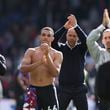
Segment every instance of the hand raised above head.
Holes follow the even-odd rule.
[[[106,27],[108,26],[110,20],[108,10],[106,9],[104,9],[103,18],[102,24]]]
[[[77,22],[76,17],[72,14],[66,18],[69,20],[64,24],[64,26],[67,30],[68,29],[72,27],[76,26]]]

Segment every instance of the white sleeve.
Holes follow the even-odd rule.
[[[99,62],[98,61],[100,57],[100,48],[101,48],[97,42],[96,41],[100,38],[101,34],[101,31],[102,33],[105,28],[103,25],[101,25],[92,31],[90,33],[87,38],[87,46],[89,51],[91,55],[95,61],[95,62]]]
[[[110,20],[107,26],[109,29],[110,27]]]

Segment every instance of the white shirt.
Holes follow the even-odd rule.
[[[104,63],[110,61],[110,52],[109,52],[104,48],[103,48],[100,46],[99,45],[97,42],[97,39],[98,41],[101,36],[101,34],[105,28],[103,25],[100,25],[99,27],[90,32],[90,33],[87,38],[87,43],[88,49],[91,55],[95,61],[96,65],[96,68],[97,70],[99,66]]]

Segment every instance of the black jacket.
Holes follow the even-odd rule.
[[[59,38],[61,41],[61,37],[62,38],[66,40],[65,35],[63,34],[65,34],[67,30],[63,27],[58,30],[55,34],[55,39],[53,43],[53,47],[58,50],[62,52],[63,54],[63,60],[60,72],[59,79],[59,84],[62,85],[67,85],[78,86],[82,84],[83,82],[84,84],[84,66],[85,58],[85,54],[87,50],[86,41],[86,35],[78,25],[75,29],[75,30],[78,35],[80,42],[81,43],[79,43],[72,49],[70,49],[66,43],[62,43],[59,45],[58,46]]]

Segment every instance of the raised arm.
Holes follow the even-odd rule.
[[[58,50],[59,50],[59,46],[58,43],[60,39],[64,36],[67,31],[67,30],[63,25],[61,28],[56,31],[54,36],[55,38],[52,44],[52,47]]]
[[[4,75],[5,74],[7,69],[6,65],[6,61],[4,57],[5,56],[0,55],[0,75]]]
[[[53,41],[52,47],[53,47],[57,49],[59,48],[58,43],[60,43],[60,40],[62,40],[66,42],[66,34],[67,30],[75,25],[76,20],[75,16],[71,14],[71,15],[67,17],[68,20],[66,22],[61,28],[56,31],[54,37],[55,35],[54,43]]]
[[[101,34],[101,31],[102,33],[105,28],[103,25],[100,25],[99,27],[90,32],[90,33],[87,38],[87,46],[89,51],[91,55],[94,59],[97,63],[98,62],[100,54],[100,48],[101,48],[97,42],[96,41],[100,38]]]
[[[66,28],[70,29],[69,28],[73,27],[78,35],[79,38],[82,44],[83,42],[85,44],[86,43],[86,39],[87,35],[86,34],[80,27],[77,22],[77,20],[75,16],[74,15],[70,15],[68,18],[68,22],[69,22],[67,26],[69,27]],[[66,22],[66,24],[67,24],[67,23]],[[68,26],[68,25],[69,25],[70,26]]]
[[[77,24],[78,25],[74,28],[81,42],[81,43],[85,45],[86,44],[86,40],[87,36],[85,32],[81,29],[79,25]]]
[[[92,31],[90,33],[87,38],[87,43],[88,49],[91,55],[97,63],[98,59],[99,61],[99,59],[101,48],[97,42],[97,39],[98,41],[101,36],[102,31],[103,32],[105,28],[108,24],[110,20],[109,21],[108,11],[105,9],[104,11],[102,24],[98,27]]]
[[[68,17],[68,20],[76,32],[81,43],[80,48],[81,46],[81,51],[85,53],[85,52],[87,49],[86,40],[87,36],[85,32],[81,29],[77,22],[77,20],[75,16],[73,15],[72,15]]]

